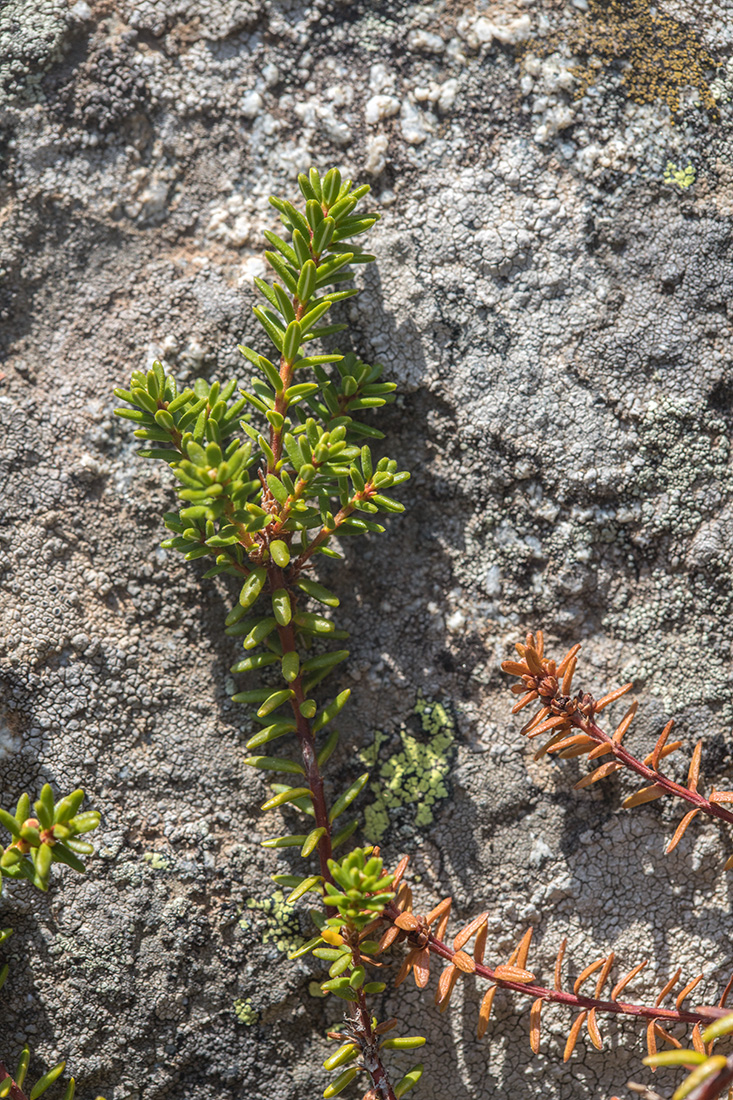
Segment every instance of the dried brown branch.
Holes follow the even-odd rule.
[[[646,785],[624,800],[624,807],[631,808],[667,795],[681,799],[692,807],[683,817],[666,849],[668,854],[677,846],[691,822],[700,812],[733,826],[733,813],[723,807],[733,801],[733,791],[712,791],[707,799],[699,791],[702,742],[696,744],[689,767],[686,784],[677,783],[658,769],[660,761],[681,747],[682,741],[667,743],[672,721],[665,726],[652,753],[642,760],[633,755],[622,743],[636,713],[638,704],[633,703],[611,736],[595,720],[599,712],[632,689],[629,683],[596,700],[591,694],[581,691],[570,694],[580,645],[574,645],[559,664],[544,655],[544,640],[541,630],[536,636],[528,633],[525,643],[515,645],[520,659],[502,662],[502,670],[520,679],[510,690],[519,697],[512,710],[516,713],[531,703],[538,701],[540,708],[524,726],[522,732],[530,739],[550,732],[549,740],[536,752],[535,759],[549,753],[567,759],[585,755],[592,761],[610,756],[611,760],[602,764],[579,781],[575,788],[584,788],[625,767],[645,780]],[[733,868],[733,855],[725,864],[726,869]]]

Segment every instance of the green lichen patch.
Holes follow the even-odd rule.
[[[286,903],[284,893],[279,890],[264,900],[248,899],[245,907],[252,912],[260,915],[260,919],[256,923],[263,944],[273,943],[282,952],[286,954],[297,950],[306,941],[302,935],[297,905]],[[244,915],[240,920],[240,927],[248,930],[253,924]]]
[[[155,870],[168,870],[170,867],[170,860],[160,853],[153,851],[149,851],[144,853],[143,854],[143,859]]]
[[[642,104],[660,101],[665,102],[674,116],[680,112],[680,94],[683,88],[696,88],[702,104],[714,121],[718,121],[720,113],[707,76],[719,64],[705,48],[692,28],[662,11],[649,0],[589,0],[587,11],[578,13],[570,28],[527,43],[526,51],[545,56],[562,48],[568,49],[582,60],[571,71],[578,81],[575,99],[582,98],[603,72],[613,69],[619,71],[621,84],[630,100]]]
[[[233,1008],[238,1021],[246,1026],[253,1026],[259,1020],[259,1014],[252,1006],[251,998],[241,999],[234,1000]]]
[[[674,184],[684,191],[688,190],[694,183],[696,178],[696,171],[692,164],[688,164],[685,168],[680,168],[671,161],[667,163],[664,175],[664,182],[670,184]]]
[[[403,728],[398,731],[402,749],[380,763],[380,750],[390,739],[386,733],[377,730],[373,744],[359,755],[372,772],[370,787],[375,799],[365,810],[363,833],[370,843],[379,843],[389,828],[390,815],[396,810],[413,807],[415,829],[432,824],[436,804],[448,797],[448,777],[455,753],[456,727],[455,720],[449,709],[441,703],[425,699],[419,694],[413,712],[419,718],[423,739]]]

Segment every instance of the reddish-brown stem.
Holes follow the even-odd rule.
[[[687,1012],[679,1010],[619,1001],[609,1001],[540,986],[533,983],[518,982],[498,977],[493,969],[480,963],[475,963],[475,973],[485,980],[535,999],[551,1001],[579,1011],[594,1009],[601,1013],[632,1016],[674,1023],[700,1024],[705,1026],[718,1017],[719,1009],[700,1006],[695,1010]],[[448,945],[430,934],[426,945],[431,953],[451,962],[456,954]],[[382,917],[392,923],[400,916],[400,911],[393,902],[383,912]]]
[[[331,829],[325,797],[322,776],[318,765],[315,738],[308,720],[301,714],[300,707],[305,701],[302,672],[289,684],[294,693],[291,703],[297,736],[305,769],[307,783],[312,793],[315,825],[325,830],[318,842],[320,873],[325,881],[334,882],[327,863],[332,854]],[[270,561],[267,566],[269,588],[272,593],[280,588],[285,588],[291,601],[291,608],[295,611],[296,599],[291,590],[286,584],[282,570]],[[294,626],[290,622],[287,626],[278,626],[278,633],[284,654],[296,651]]]
[[[288,403],[285,393],[292,383],[292,379],[294,367],[294,361],[288,360],[281,354],[279,374],[283,384],[281,389],[276,393],[274,411],[284,417],[287,413]],[[283,428],[277,429],[271,424],[269,444],[274,456],[274,463],[267,466],[267,473],[274,473],[282,455],[283,437]],[[300,303],[297,297],[293,297],[292,302],[295,313],[295,320],[299,322],[306,311],[307,303]]]
[[[357,492],[349,503],[341,508],[334,518],[334,526],[330,528],[323,527],[306,548],[298,557],[294,563],[294,570],[296,576],[318,547],[337,531],[341,525],[354,511],[360,501],[368,501],[377,491],[376,487],[370,481],[362,491]]]
[[[7,1095],[8,1100],[27,1100],[27,1095],[13,1082]],[[4,1081],[11,1076],[4,1064],[0,1061],[0,1082]]]
[[[715,1100],[723,1094],[724,1090],[733,1083],[733,1054],[727,1058],[727,1064],[720,1070],[705,1081],[688,1095],[687,1100]]]
[[[359,1000],[353,1007],[354,1030],[359,1039],[364,1065],[371,1079],[373,1086],[381,1100],[396,1100],[395,1094],[379,1052],[379,1039],[373,1032],[370,1015],[363,990],[359,990]]]
[[[646,765],[626,749],[623,745],[615,741],[593,721],[577,712],[569,716],[571,725],[599,743],[607,745],[617,760],[652,784],[659,784],[668,794],[681,798],[704,813],[733,825],[733,813],[724,809],[720,804],[713,803],[697,792],[675,782],[668,777]]]

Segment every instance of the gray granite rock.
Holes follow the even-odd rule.
[[[382,220],[371,235],[377,259],[347,312],[358,351],[383,360],[401,395],[386,416],[388,453],[409,453],[408,512],[329,575],[354,638],[343,682],[355,688],[335,775],[352,772],[379,729],[385,756],[400,750],[399,727],[426,738],[413,713],[417,696],[449,703],[458,725],[448,799],[437,800],[424,826],[405,802],[383,844],[389,860],[412,850],[421,907],[452,892],[459,919],[489,908],[491,959],[504,959],[530,923],[536,928],[533,967],[550,983],[556,947],[567,935],[570,974],[612,949],[621,967],[652,958],[634,996],[651,1001],[674,969],[706,975],[701,1000],[715,1000],[733,964],[724,863],[731,838],[701,823],[666,861],[661,855],[679,812],[669,805],[620,810],[629,778],[574,793],[575,763],[531,761],[498,666],[525,630],[544,626],[555,649],[585,642],[579,683],[598,693],[633,678],[641,703],[633,743],[647,752],[665,719],[673,714],[687,743],[704,736],[703,773],[719,787],[730,786],[733,373],[730,346],[733,80],[730,3],[659,2],[721,65],[708,78],[721,118],[715,123],[688,88],[673,123],[666,102],[628,100],[619,67],[607,66],[581,99],[570,46],[541,44],[551,30],[568,38],[590,9],[586,0],[415,4],[277,0],[93,0],[77,3],[8,1],[0,12],[1,226],[3,530],[0,534],[1,804],[47,781],[62,790],[81,784],[103,816],[98,852],[84,880],[60,876],[46,898],[6,887],[1,923],[16,926],[0,1017],[1,1055],[11,1062],[27,1036],[39,1068],[66,1057],[84,1099],[310,1100],[324,1089],[325,1029],[339,1020],[336,1005],[311,996],[312,964],[287,962],[283,949],[309,931],[306,915],[284,910],[268,878],[282,863],[257,845],[273,829],[258,813],[265,785],[242,765],[248,723],[231,701],[234,645],[220,633],[233,593],[159,548],[172,480],[136,458],[130,430],[112,417],[112,389],[158,355],[182,378],[249,375],[235,345],[256,340],[252,278],[263,272],[263,230],[276,224],[267,195],[293,191],[295,174],[312,163],[371,180]],[[609,1055],[582,1041],[570,1063],[561,1063],[568,1015],[546,1011],[541,1055],[530,1057],[525,1003],[500,995],[487,1039],[474,1040],[478,991],[467,981],[444,1017],[415,989],[385,996],[379,1010],[428,1035],[421,1098],[591,1100],[644,1077],[639,1028],[603,1021]]]

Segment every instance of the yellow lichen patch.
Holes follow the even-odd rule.
[[[664,182],[670,184],[674,184],[682,190],[687,190],[694,184],[696,177],[696,172],[694,166],[689,164],[684,168],[679,167],[670,161],[667,164],[664,175]]]
[[[259,1018],[259,1014],[252,1006],[251,998],[245,999],[236,999],[233,1006],[235,1014],[239,1022],[247,1026],[251,1026],[255,1024]]]
[[[248,899],[245,905],[249,911],[260,915],[261,920],[257,922],[260,932],[260,937],[263,944],[273,943],[282,953],[290,953],[302,946],[306,939],[302,936],[297,905],[285,903],[285,895],[281,890],[277,890],[269,897],[262,900]],[[239,921],[241,928],[250,929],[251,923],[244,915]]]
[[[570,28],[526,44],[525,51],[545,55],[564,47],[583,60],[570,70],[579,82],[575,98],[581,98],[602,72],[613,66],[619,67],[621,82],[629,99],[641,104],[662,100],[674,115],[680,111],[680,92],[685,87],[695,88],[704,107],[716,122],[720,116],[709,82],[707,73],[716,68],[716,61],[703,45],[692,28],[658,9],[648,0],[589,0],[587,11],[578,14]]]
[[[448,796],[447,779],[455,749],[455,722],[452,715],[442,704],[427,700],[419,694],[413,713],[419,718],[424,738],[414,735],[403,728],[399,732],[401,750],[379,764],[379,750],[389,739],[387,735],[377,730],[373,744],[361,754],[361,758],[372,770],[373,779],[370,785],[375,800],[364,810],[364,835],[372,843],[378,843],[388,830],[391,811],[408,806],[415,806],[414,821],[416,829],[432,823],[435,804]]]

